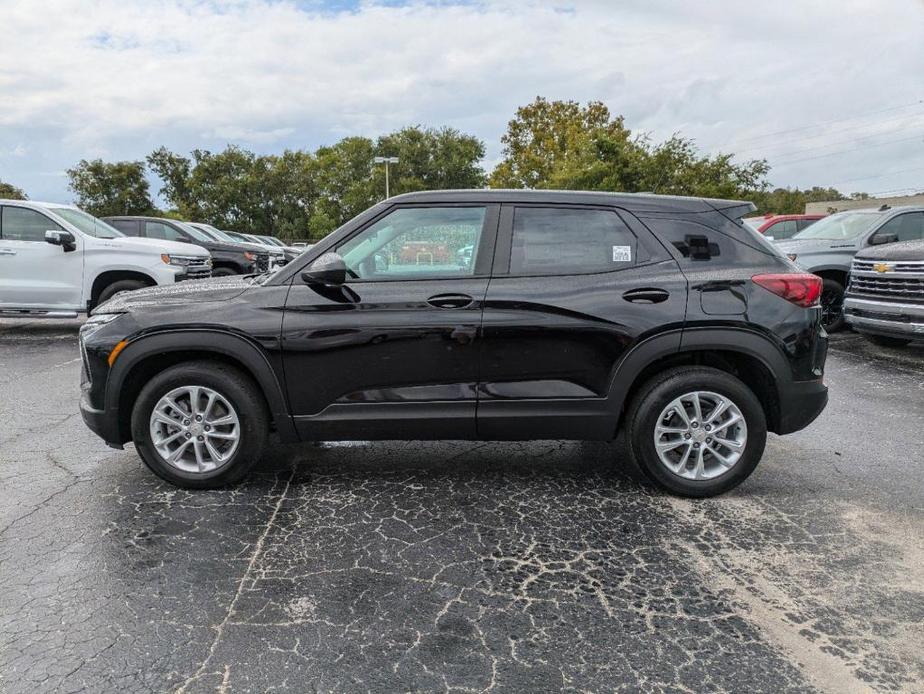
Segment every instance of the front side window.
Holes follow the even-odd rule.
[[[768,237],[772,237],[776,240],[789,239],[799,231],[796,220],[785,220],[774,223],[763,232]]]
[[[919,240],[924,239],[924,212],[915,212],[902,214],[888,221],[880,227],[877,233],[895,233],[899,241]]]
[[[615,211],[602,210],[533,207],[518,207],[514,213],[510,268],[510,275],[548,275],[587,274],[612,271],[635,265],[637,249],[637,239]]]
[[[486,212],[486,207],[428,207],[424,208],[403,208],[393,211],[340,246],[336,251],[344,258],[350,277],[371,280],[416,279],[466,277],[473,275]]]
[[[145,221],[145,236],[149,238],[154,238],[174,241],[181,240],[185,238],[182,234],[171,226],[161,222]]]
[[[4,206],[0,212],[0,237],[5,241],[22,241],[45,242],[45,232],[49,230],[62,230],[61,226],[43,214],[31,209],[13,206]]]

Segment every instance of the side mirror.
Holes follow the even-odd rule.
[[[327,286],[339,286],[345,284],[347,277],[347,270],[345,262],[339,254],[332,252],[328,252],[313,261],[307,270],[301,274],[302,280],[309,285],[316,284]]]
[[[70,252],[76,250],[76,241],[74,235],[67,231],[57,230],[47,230],[45,233],[45,241],[50,244],[63,247],[64,252]]]
[[[869,243],[871,245],[880,245],[897,242],[898,238],[897,234],[893,232],[877,232],[870,238]]]

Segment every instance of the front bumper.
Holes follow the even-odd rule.
[[[862,299],[848,295],[844,302],[844,312],[847,323],[859,332],[913,339],[924,339],[924,304],[901,303],[867,299]]]
[[[113,448],[122,449],[123,445],[119,442],[118,425],[116,418],[101,410],[94,409],[91,403],[87,391],[81,394],[79,409],[83,420],[89,429],[102,439],[109,446]]]

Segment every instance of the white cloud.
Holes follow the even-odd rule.
[[[702,3],[663,0],[515,2],[385,5],[366,1],[351,11],[326,11],[321,1],[300,5],[277,1],[183,2],[175,0],[58,0],[37,5],[26,0],[5,0],[0,59],[0,178],[16,182],[33,194],[67,198],[62,183],[37,182],[36,171],[64,168],[87,156],[139,159],[156,146],[219,148],[230,141],[264,151],[329,143],[346,134],[375,134],[408,124],[454,125],[486,140],[491,161],[498,156],[500,135],[516,107],[541,94],[551,98],[602,99],[633,128],[648,130],[658,139],[679,130],[710,150],[725,149],[781,161],[770,178],[779,184],[827,184],[873,175],[854,187],[876,190],[924,183],[924,148],[912,142],[872,146],[924,132],[924,104],[859,119],[855,115],[923,100],[924,42],[920,41],[924,6],[915,0],[787,0],[761,5],[730,0]],[[851,120],[769,138],[759,136],[846,117]],[[3,155],[23,142],[31,156],[13,158]],[[858,143],[853,153],[819,156],[845,149],[854,137]]]

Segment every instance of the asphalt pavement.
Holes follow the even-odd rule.
[[[162,483],[145,469],[132,448],[110,450],[84,427],[77,410],[79,370],[76,321],[0,323],[0,692],[513,691],[801,692],[924,691],[924,345],[899,350],[874,348],[851,332],[833,337],[826,371],[832,402],[811,428],[787,437],[770,436],[764,460],[746,484],[716,500],[675,499],[641,483],[625,469],[621,443],[532,442],[528,443],[425,442],[273,446],[255,476],[234,489],[189,493]]]

